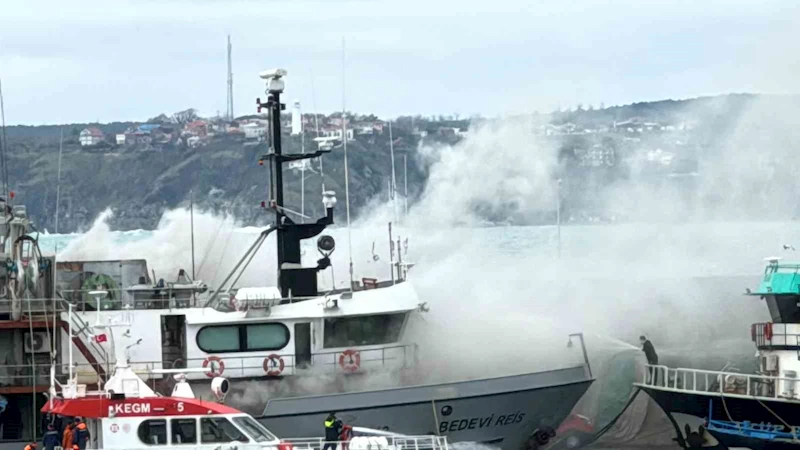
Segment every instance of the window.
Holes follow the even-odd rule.
[[[166,420],[162,419],[156,420],[146,420],[139,425],[137,432],[139,438],[142,443],[149,445],[167,445],[167,433]]]
[[[397,342],[406,316],[405,312],[398,314],[391,314],[328,319],[325,320],[324,341],[324,348],[330,348],[369,345],[376,345]]]
[[[246,330],[246,348],[248,351],[261,350],[278,350],[284,347],[289,343],[290,335],[288,328],[281,323],[268,323],[266,324],[255,324],[245,326]]]
[[[241,417],[236,417],[232,420],[256,441],[256,442],[261,443],[277,440],[277,438],[262,425],[254,420],[253,418],[246,416]]]
[[[206,353],[240,352],[249,351],[279,350],[285,347],[290,339],[290,331],[283,323],[274,323],[267,323],[243,325],[217,325],[204,327],[197,333],[197,343],[199,348]]]
[[[209,353],[220,352],[232,352],[239,351],[240,343],[239,330],[239,326],[209,326],[201,329],[197,336],[197,343],[199,348],[205,352]]]
[[[216,443],[224,443],[239,442],[246,443],[250,441],[243,433],[225,418],[201,418],[201,438],[203,444]]]
[[[197,444],[197,438],[196,419],[171,419],[172,443],[173,445],[186,444]]]

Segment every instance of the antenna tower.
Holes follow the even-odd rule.
[[[232,61],[231,57],[232,51],[232,47],[230,37],[228,34],[227,39],[227,116],[229,120],[234,120],[233,95],[233,84]]]

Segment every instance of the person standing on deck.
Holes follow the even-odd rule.
[[[87,425],[79,418],[75,418],[75,425],[73,431],[73,444],[78,445],[81,450],[85,449],[90,438],[90,434]]]
[[[652,366],[658,365],[658,356],[655,350],[653,344],[646,338],[647,337],[643,335],[639,338],[642,345],[642,349],[645,354],[648,364]],[[657,384],[658,380],[658,372],[656,368],[650,367],[648,371],[649,373],[649,377],[653,384]]]
[[[68,421],[67,422],[63,432],[62,439],[62,448],[66,450],[71,449],[74,441],[73,430],[74,425]]]
[[[43,436],[42,440],[43,446],[45,450],[54,450],[56,446],[58,446],[62,443],[58,432],[53,424],[47,426],[48,429]]]
[[[325,420],[324,424],[325,428],[325,444],[322,450],[335,450],[339,439],[342,427],[342,422],[337,419],[334,412],[331,412]]]

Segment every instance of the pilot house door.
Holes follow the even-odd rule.
[[[311,323],[296,323],[294,327],[295,355],[295,361],[296,367],[301,369],[311,365]]]

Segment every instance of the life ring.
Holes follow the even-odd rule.
[[[764,328],[764,336],[765,340],[771,340],[773,336],[772,323],[765,323]]]
[[[264,370],[268,376],[276,376],[280,375],[283,371],[285,367],[285,363],[281,356],[276,354],[272,354],[264,359],[263,366]],[[270,363],[272,363],[272,367],[270,367]]]
[[[339,358],[339,364],[342,369],[346,372],[354,373],[358,371],[360,367],[360,351],[349,349],[342,352]]]
[[[210,356],[204,360],[202,367],[205,369],[211,366],[211,372],[205,372],[209,378],[213,378],[220,375],[224,372],[225,366],[224,362],[221,358],[214,356]],[[213,362],[216,362],[218,366],[218,371],[214,370]]]

